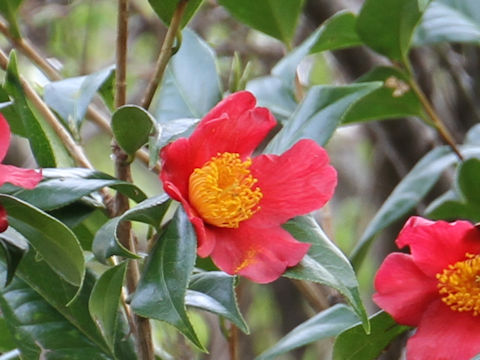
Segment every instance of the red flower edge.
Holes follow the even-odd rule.
[[[31,169],[24,169],[16,167],[16,166],[1,164],[7,153],[10,143],[11,134],[9,125],[5,118],[0,113],[0,187],[6,183],[10,183],[16,186],[28,189],[32,189],[42,180],[42,173]],[[4,231],[8,228],[7,214],[4,208],[0,204],[0,232]]]
[[[277,279],[288,267],[296,265],[308,251],[310,244],[299,242],[280,226],[293,217],[306,214],[321,207],[332,197],[337,181],[336,171],[329,163],[329,157],[325,150],[312,140],[301,140],[282,155],[260,155],[251,159],[250,173],[256,180],[256,186],[261,189],[263,195],[258,205],[258,210],[249,218],[239,223],[238,227],[223,227],[212,225],[203,218],[192,203],[189,194],[189,179],[194,170],[201,168],[220,153],[237,153],[242,161],[246,161],[277,123],[268,109],[255,106],[256,98],[246,90],[230,95],[213,108],[202,120],[189,138],[181,138],[163,148],[160,154],[163,164],[162,172],[160,176],[165,190],[172,198],[181,202],[187,213],[196,231],[198,243],[197,254],[202,257],[211,256],[217,267],[230,274],[239,274],[259,283],[266,283]]]
[[[468,360],[480,352],[480,320],[472,311],[455,311],[442,300],[443,295],[439,291],[439,281],[437,275],[459,262],[465,262],[469,257],[465,254],[480,255],[480,230],[467,221],[458,221],[450,223],[443,221],[432,221],[418,217],[411,217],[405,224],[396,241],[399,247],[409,246],[412,254],[396,253],[389,254],[380,267],[375,278],[376,293],[372,297],[376,304],[387,312],[400,324],[417,327],[416,334],[407,341],[407,359],[422,360]]]

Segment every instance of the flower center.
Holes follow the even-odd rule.
[[[214,157],[202,167],[194,170],[189,179],[189,194],[190,202],[195,208],[199,214],[206,222],[219,227],[234,228],[238,228],[240,222],[251,218],[259,209],[258,204],[263,195],[260,188],[254,186],[257,181],[251,174],[249,168],[252,162],[250,158],[242,162],[238,153],[233,153],[225,152]]]
[[[455,311],[461,312],[472,311],[474,316],[480,315],[480,255],[475,255],[467,253],[466,260],[457,262],[436,275],[438,282],[437,286],[442,297],[442,301]]]

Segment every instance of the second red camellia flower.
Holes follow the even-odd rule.
[[[165,191],[174,199],[182,203],[196,231],[198,243],[197,254],[202,257],[210,256],[218,267],[229,274],[239,274],[259,283],[271,282],[283,274],[286,268],[298,264],[311,246],[296,240],[280,226],[293,217],[306,214],[321,207],[332,197],[337,181],[336,171],[329,163],[329,158],[325,150],[312,140],[301,140],[282,155],[261,155],[251,158],[253,152],[275,126],[276,121],[268,109],[256,106],[256,99],[250,92],[242,91],[233,94],[223,100],[206,115],[189,138],[181,138],[163,148],[160,154],[163,164],[161,175]]]
[[[374,301],[400,324],[417,327],[416,334],[407,341],[407,360],[469,360],[480,352],[480,230],[470,222],[458,221],[450,223],[443,221],[432,221],[417,217],[411,217],[407,222],[397,238],[396,243],[400,249],[409,245],[412,254],[394,253],[387,256],[376,275]]]
[[[42,178],[41,173],[31,169],[24,169],[16,167],[16,166],[1,164],[7,153],[9,147],[11,135],[10,128],[5,118],[0,113],[0,186],[8,182],[8,183],[28,189],[34,188]],[[8,226],[7,218],[7,214],[4,208],[0,204],[0,233],[6,230]]]

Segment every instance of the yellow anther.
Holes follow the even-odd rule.
[[[467,253],[465,256],[467,260],[459,261],[445,269],[436,275],[438,282],[437,286],[443,302],[455,311],[462,312],[471,312],[475,316],[480,315],[480,256]]]
[[[263,195],[259,187],[254,184],[258,181],[251,174],[249,168],[251,165],[251,158],[243,162],[237,153],[233,153],[225,152],[214,157],[201,168],[197,168],[190,176],[189,181],[189,200],[199,214],[206,222],[219,227],[234,228],[238,228],[240,222],[248,219],[259,210],[258,204]]]

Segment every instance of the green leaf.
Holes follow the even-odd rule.
[[[60,115],[73,133],[77,134],[88,107],[96,93],[101,89],[102,85],[111,81],[115,73],[114,65],[86,76],[75,77],[49,83],[44,88],[44,99],[46,103]]]
[[[31,204],[44,210],[54,210],[68,205],[104,187],[110,187],[115,189],[124,194],[136,202],[140,202],[146,199],[146,195],[136,186],[130,183],[119,180],[107,174],[94,170],[79,168],[66,168],[62,169],[42,169],[44,180],[40,183],[32,190],[19,189],[12,193],[17,197]]]
[[[314,53],[329,50],[329,51],[351,47],[362,45],[363,43],[356,33],[356,15],[347,11],[340,11],[331,17],[322,25],[316,42],[309,52]]]
[[[350,263],[347,258],[328,238],[314,219],[308,216],[298,217],[286,223],[283,227],[292,234],[297,240],[305,242],[311,243],[312,245],[307,255],[302,260],[299,265],[289,269],[285,272],[284,276],[296,279],[318,282],[336,289],[345,297],[352,306],[354,310],[363,323],[366,330],[369,328],[367,315],[359,294],[358,283],[355,274]]]
[[[216,69],[215,56],[213,50],[199,37],[192,30],[186,29],[183,32],[183,40],[179,51],[172,57],[166,71],[165,76],[155,102],[155,109],[153,113],[158,121],[163,124],[171,120],[186,118],[201,118],[222,99],[222,92],[220,86],[220,79]]]
[[[464,0],[460,1],[452,0],[437,0],[432,2],[425,12],[421,22],[416,30],[413,42],[415,46],[445,42],[466,43],[480,44],[480,3],[476,0]]]
[[[89,298],[95,281],[94,276],[87,270],[83,285],[81,289],[67,282],[47,265],[45,261],[39,259],[38,255],[32,247],[23,258],[16,273],[17,277],[24,281],[51,306],[63,316],[66,320],[69,323],[91,342],[102,351],[109,354],[110,350],[104,339],[90,315],[88,307]],[[115,357],[119,360],[129,360],[135,358],[133,354],[133,345],[132,338],[127,336],[129,330],[124,327],[125,322],[122,317],[117,330],[117,339],[115,343]],[[17,242],[21,242],[23,238],[16,233],[11,235]],[[76,300],[71,302],[72,297]]]
[[[253,28],[271,36],[287,44],[290,44],[294,36],[298,19],[303,7],[304,0],[284,0],[280,3],[275,0],[264,0],[260,1],[254,0],[243,0],[240,2],[236,0],[219,0],[219,4],[223,6],[235,17],[243,23]]]
[[[311,88],[303,101],[297,108],[285,125],[269,144],[265,152],[279,154],[283,152],[292,146],[299,140],[305,138],[313,139],[321,145],[325,145],[337,127],[343,120],[345,115],[351,106],[363,97],[382,86],[381,82],[372,82],[370,83],[362,83],[343,86],[316,86]]]
[[[327,50],[334,50],[363,44],[355,33],[355,16],[349,12],[341,11],[331,17],[314,32],[299,46],[293,51],[279,61],[272,70],[273,75],[284,80],[291,87],[293,87],[295,77],[297,72],[297,68],[301,61],[309,54]]]
[[[125,248],[119,241],[117,234],[119,223],[123,221],[136,221],[148,224],[158,228],[162,219],[170,204],[168,196],[164,194],[158,196],[150,198],[140,203],[127,211],[121,216],[111,219],[100,228],[95,235],[92,246],[92,251],[97,259],[102,263],[106,263],[108,258],[113,255],[118,255],[129,258],[140,258]]]
[[[13,337],[10,331],[9,331],[7,323],[4,317],[0,317],[0,352],[4,353],[8,351],[16,349],[17,346]]]
[[[93,288],[89,302],[89,310],[93,319],[99,328],[108,345],[113,349],[114,345],[118,313],[121,293],[128,262],[124,262],[119,265],[106,270],[98,280]]]
[[[18,10],[23,1],[24,0],[7,0],[5,1],[0,1],[0,12],[7,20],[9,24],[9,31],[15,38],[19,39],[21,36],[16,17]]]
[[[48,359],[67,359],[78,360],[101,359],[112,359],[109,355],[101,350],[44,300],[21,280],[16,279],[11,285],[1,291],[0,298],[0,307],[9,327],[22,354],[22,358],[29,359],[44,359],[48,353]]]
[[[18,268],[15,279],[20,279],[26,283],[37,294],[66,319],[69,323],[86,337],[99,348],[108,353],[109,349],[88,312],[88,300],[94,280],[90,273],[86,273],[85,279],[80,293],[78,293],[78,288],[67,282],[50,268],[45,261],[39,260],[37,254],[31,247],[22,260]],[[22,241],[22,237],[15,233],[11,238],[17,238]],[[66,306],[74,296],[75,301]]]
[[[422,16],[429,1],[409,0],[366,0],[357,19],[357,32],[362,41],[374,50],[381,54],[385,55],[391,59],[406,63],[412,37],[416,27]]]
[[[10,225],[27,239],[41,256],[49,265],[52,269],[70,283],[76,286],[81,286],[85,271],[83,252],[75,236],[71,230],[54,218],[29,204],[8,195],[4,195],[0,194],[0,202],[7,212]]]
[[[28,104],[20,80],[17,65],[16,56],[14,51],[12,51],[9,60],[5,85],[5,89],[14,100],[14,104],[16,115],[21,119],[22,127],[27,135],[34,155],[37,162],[41,167],[54,167],[58,165],[55,157],[55,152],[52,144],[40,122],[35,116]]]
[[[167,322],[175,327],[197,346],[200,350],[205,351],[191,324],[186,311],[185,301],[186,291],[196,258],[196,239],[194,230],[188,218],[181,207],[179,208],[163,234],[161,235],[149,256],[141,279],[131,301],[132,308],[138,315]]]
[[[148,0],[150,4],[156,13],[163,22],[167,25],[171,24],[170,23],[176,8],[180,1],[181,0]],[[194,15],[204,0],[188,0],[184,14],[181,21],[181,26],[184,27]]]
[[[362,98],[351,107],[344,119],[343,124],[381,119],[386,119],[413,116],[423,117],[422,105],[408,85],[408,77],[398,69],[389,67],[379,67],[374,69],[357,80],[358,83],[377,81],[382,81],[384,85]]]
[[[192,276],[186,296],[186,304],[200,309],[205,310],[224,317],[232,322],[245,333],[249,333],[248,327],[239,310],[235,293],[235,278],[229,275],[219,271],[212,271],[210,272],[203,272]]]
[[[132,155],[144,145],[146,144],[154,126],[155,121],[149,113],[141,107],[134,105],[126,105],[117,109],[112,116],[112,121],[111,126],[116,140],[119,145],[127,154]]]
[[[280,355],[288,352],[299,347],[303,346],[321,339],[332,337],[337,335],[354,324],[357,323],[358,319],[348,306],[341,304],[337,304],[330,308],[321,312],[295,328],[285,336],[271,348],[256,358],[256,360],[266,360],[273,359]]]
[[[27,240],[13,230],[10,226],[6,231],[0,234],[0,245],[4,251],[6,266],[7,264],[5,286],[7,286],[12,280],[14,276],[18,266],[21,260],[28,249],[28,245]],[[16,236],[11,236],[14,231]]]
[[[480,202],[478,178],[480,175],[480,160],[474,158],[466,160],[459,165],[457,173],[455,190],[449,192],[434,201],[426,210],[429,217],[437,219],[454,220],[459,218],[466,219],[476,223],[480,220]]]
[[[392,340],[409,329],[410,327],[398,325],[386,312],[380,312],[370,317],[371,329],[370,335],[365,333],[360,323],[357,325],[345,331],[337,337],[334,348],[333,360],[367,360],[376,359]]]
[[[444,170],[448,167],[458,162],[456,155],[451,152],[450,148],[443,146],[434,149],[422,158],[395,188],[367,226],[362,236],[350,256],[352,263],[357,270],[366,255],[369,247],[377,233],[403,216],[413,209],[435,184]],[[480,156],[480,147],[464,146],[460,150],[465,159],[474,156]]]
[[[277,119],[282,121],[289,118],[294,111],[298,104],[296,103],[294,94],[291,88],[280,78],[272,76],[267,76],[265,77],[255,78],[247,83],[246,89],[254,94],[257,100],[259,106],[267,107],[274,114]]]

